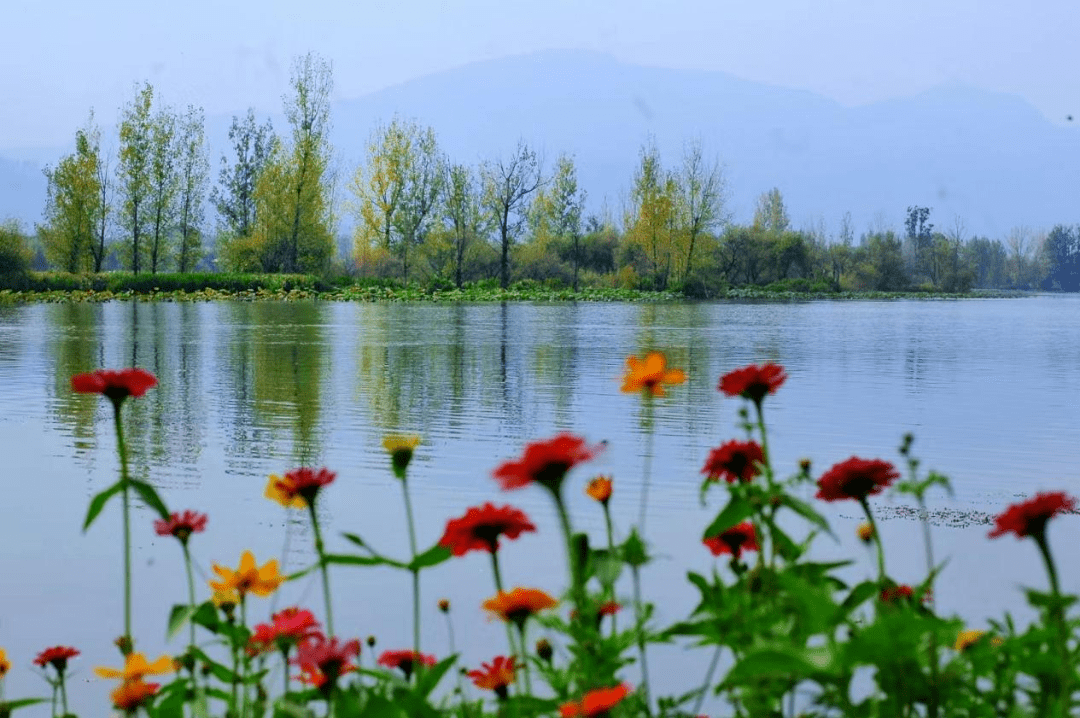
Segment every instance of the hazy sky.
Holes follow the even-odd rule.
[[[908,94],[952,80],[1023,96],[1056,123],[1080,111],[1080,7],[1075,0],[781,0],[551,0],[358,1],[188,0],[184,2],[7,0],[3,13],[4,39],[0,46],[0,149],[67,145],[93,106],[102,125],[113,126],[118,108],[134,95],[133,83],[148,79],[167,103],[202,105],[208,113],[233,113],[252,105],[263,112],[279,110],[293,56],[314,50],[333,62],[336,97],[353,97],[416,77],[478,60],[551,48],[587,48],[638,64],[726,71],[739,77],[810,90],[852,105]]]

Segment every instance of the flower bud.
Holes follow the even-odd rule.
[[[857,535],[862,542],[869,544],[872,542],[875,534],[874,527],[869,523],[864,522],[857,527],[856,531]]]
[[[553,655],[553,650],[550,642],[546,639],[540,639],[536,644],[536,652],[539,657],[546,662],[550,663]]]
[[[450,609],[450,602],[447,598],[443,598],[438,601],[438,607],[440,611],[444,613],[448,613]]]

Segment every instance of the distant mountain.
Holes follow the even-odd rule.
[[[457,161],[472,163],[510,152],[520,136],[544,153],[549,168],[562,151],[576,155],[580,185],[589,192],[591,210],[598,210],[604,200],[618,218],[644,140],[653,135],[667,167],[678,166],[684,141],[700,136],[707,152],[718,155],[725,165],[735,221],[749,222],[758,194],[779,186],[795,227],[822,220],[834,232],[844,211],[851,211],[858,232],[880,221],[900,229],[907,205],[931,206],[931,221],[945,229],[958,214],[971,232],[1002,238],[1014,226],[1044,227],[1080,221],[1080,128],[1055,126],[1020,98],[953,84],[910,97],[851,108],[810,93],[737,79],[725,73],[639,67],[586,51],[548,51],[471,64],[404,83],[358,99],[337,101],[333,108],[333,143],[343,188],[362,157],[372,127],[395,116],[410,117],[435,128],[444,149]],[[0,191],[0,217],[17,203],[21,217],[38,219],[45,185],[38,172],[35,193],[14,198]],[[214,176],[227,139],[228,116],[207,118]],[[8,187],[6,163],[0,163],[0,189]],[[282,116],[272,118],[276,131],[286,130]]]

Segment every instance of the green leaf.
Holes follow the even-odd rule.
[[[835,537],[826,519],[808,504],[795,497],[785,493],[780,495],[781,504],[788,507],[831,536]]]
[[[194,655],[203,666],[208,667],[215,677],[224,684],[231,684],[235,680],[239,681],[241,677],[229,668],[212,660],[208,655],[196,646],[193,650]]]
[[[754,509],[749,502],[740,497],[733,497],[707,528],[703,534],[703,539],[713,537],[738,524],[752,515]]]
[[[194,623],[207,629],[213,633],[218,633],[220,621],[217,612],[216,608],[211,601],[207,601],[198,606],[195,612],[190,618]]]
[[[834,650],[828,646],[810,648],[790,648],[786,647],[764,648],[750,653],[736,664],[728,674],[725,683],[729,685],[744,683],[766,678],[804,677],[830,671],[835,659]]]
[[[637,532],[636,528],[632,528],[630,534],[623,544],[621,552],[625,562],[632,567],[639,567],[645,564],[650,560],[645,543],[641,537]]]
[[[770,530],[770,535],[776,546],[778,552],[786,561],[795,561],[800,557],[803,551],[789,536],[774,524]]]
[[[164,503],[158,495],[156,491],[151,485],[141,481],[131,480],[130,484],[135,490],[146,504],[157,512],[160,517],[167,520],[170,514]]]
[[[180,629],[185,624],[195,615],[198,609],[187,604],[177,604],[172,607],[168,620],[167,627],[166,640],[171,639]]]
[[[431,567],[439,564],[451,558],[452,554],[450,549],[437,544],[436,545],[420,554],[413,559],[408,566],[411,571],[417,571],[423,568]]]
[[[403,709],[397,706],[391,700],[379,695],[372,695],[366,702],[363,711],[359,714],[358,718],[406,718],[406,714]]]
[[[361,556],[342,554],[327,554],[325,558],[328,564],[354,565],[372,566],[383,565],[404,569],[410,569],[409,565],[399,561],[379,556]]]
[[[434,689],[442,678],[457,660],[458,654],[453,654],[438,662],[435,666],[421,668],[417,678],[416,693],[421,696],[427,697]]]
[[[24,699],[20,699],[9,701],[4,701],[1,705],[10,711],[19,708],[46,702],[47,698],[26,698]]]
[[[356,534],[344,532],[341,534],[344,538],[358,546],[364,548],[369,548],[363,540]]]
[[[91,500],[86,518],[84,522],[83,531],[85,532],[90,526],[103,509],[108,500],[113,496],[121,491],[123,487],[123,482],[120,481],[95,495]]]
[[[874,581],[865,581],[853,587],[840,606],[840,614],[842,618],[849,614],[856,608],[870,598],[878,594],[880,590],[880,586],[878,582]]]
[[[589,574],[595,575],[603,586],[612,586],[618,579],[622,571],[623,563],[617,551],[613,552],[606,549],[597,549],[590,551]]]

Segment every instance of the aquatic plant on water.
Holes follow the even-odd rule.
[[[1046,569],[1049,588],[1025,590],[1038,619],[1023,627],[1008,615],[977,629],[935,611],[934,585],[948,576],[933,558],[925,499],[928,490],[949,485],[941,474],[921,475],[907,435],[898,451],[908,471],[882,459],[853,456],[813,478],[809,459],[784,472],[771,463],[765,410],[769,397],[781,390],[789,376],[778,364],[748,365],[721,376],[717,390],[736,403],[743,436],[703,450],[701,501],[717,503],[715,518],[701,531],[701,545],[685,549],[707,551],[717,559],[710,572],[686,575],[700,599],[691,614],[669,626],[658,625],[649,599],[647,518],[652,426],[666,394],[685,382],[686,373],[668,367],[662,352],[629,358],[621,390],[639,395],[646,440],[637,522],[611,510],[610,499],[621,483],[610,475],[577,480],[578,470],[608,448],[571,432],[526,444],[520,455],[490,468],[495,489],[544,491],[552,500],[557,526],[539,525],[517,507],[486,502],[448,520],[440,540],[426,549],[417,544],[408,473],[422,438],[408,435],[385,437],[388,475],[400,483],[407,530],[404,559],[378,552],[356,532],[341,535],[343,550],[328,550],[316,507],[332,500],[336,471],[302,466],[270,477],[264,494],[287,510],[305,510],[315,538],[315,562],[297,573],[283,574],[277,560],[243,551],[236,565],[213,563],[211,580],[198,592],[188,542],[207,539],[208,515],[191,509],[171,513],[152,485],[132,478],[124,437],[123,406],[156,386],[156,377],[142,369],[100,370],[71,378],[74,392],[100,394],[112,402],[120,479],[91,499],[83,529],[89,529],[113,497],[120,497],[122,527],[122,592],[118,667],[97,667],[96,676],[117,682],[110,694],[112,708],[122,715],[173,716],[395,718],[576,716],[693,718],[711,697],[717,716],[1068,716],[1079,708],[1080,625],[1074,596],[1062,593],[1047,531],[1053,519],[1076,512],[1076,499],[1061,491],[1041,492],[1000,513],[988,537],[1030,538]],[[506,648],[473,665],[456,651],[449,601],[432,604],[447,618],[447,651],[420,651],[423,571],[474,551],[490,555],[493,594],[463,612],[469,624],[492,617],[506,623]],[[180,541],[188,593],[162,621],[168,638],[187,628],[186,646],[151,661],[140,648],[158,637],[132,635],[131,493],[159,515],[152,529]],[[404,571],[411,577],[412,646],[383,650],[374,657],[375,637],[358,638],[365,626],[334,626],[331,573],[373,567]],[[925,577],[917,586],[899,583],[889,574],[885,544],[875,524],[874,502],[886,490],[915,501],[924,525]],[[499,560],[501,543],[548,531],[560,533],[567,578],[563,585],[508,587]],[[58,645],[41,650],[33,661],[52,690],[51,698],[4,696],[4,679],[14,668],[10,652],[0,648],[0,715],[48,701],[53,716],[103,715],[106,706],[69,706],[65,681],[80,648]],[[833,533],[813,501],[857,503],[867,520],[845,544],[873,546],[875,573],[850,584],[851,561],[817,562],[809,549]],[[702,672],[675,695],[656,695],[648,679],[648,648],[663,641],[702,653]],[[270,613],[259,599],[317,573],[322,587],[322,606],[293,606]],[[604,515],[603,541],[576,531],[566,492],[581,490]]]

